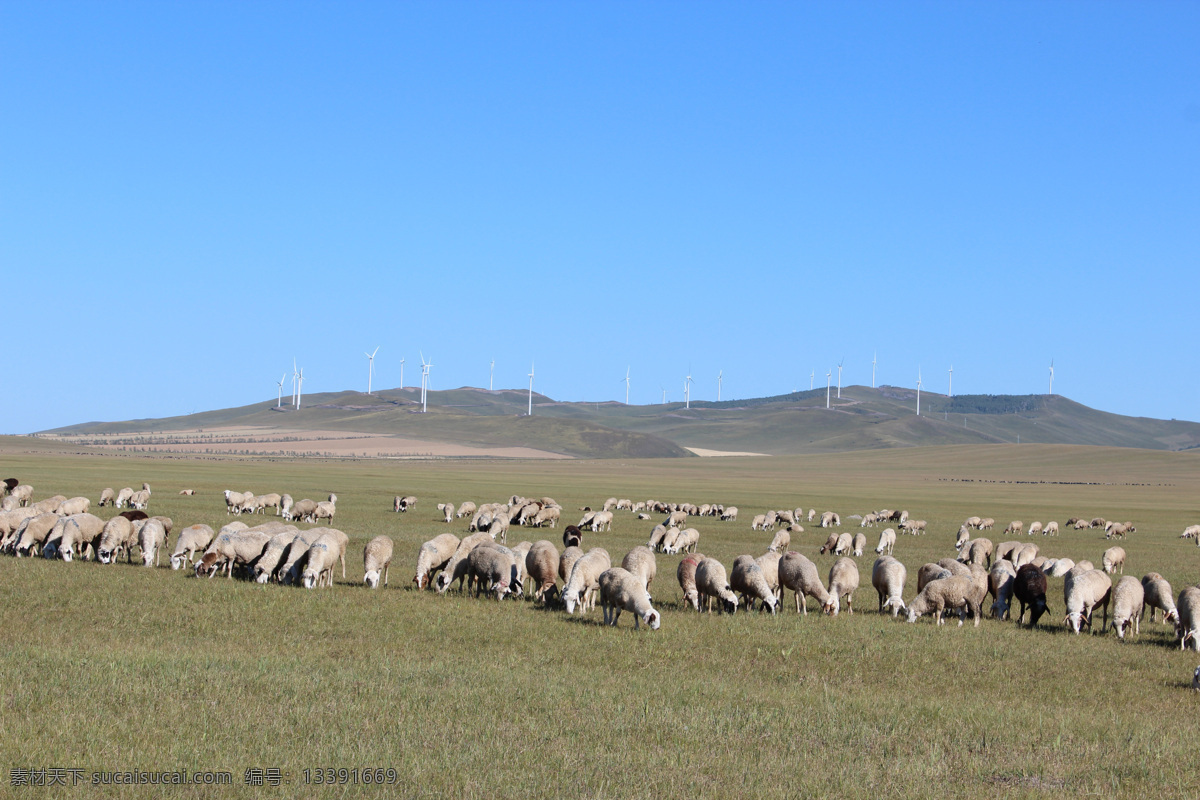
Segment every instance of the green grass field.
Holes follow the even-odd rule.
[[[442,524],[436,503],[500,500],[513,493],[557,498],[567,519],[611,496],[738,505],[740,522],[697,519],[702,551],[729,564],[740,553],[762,554],[772,535],[748,528],[754,512],[801,505],[848,515],[897,506],[930,523],[925,537],[900,536],[895,553],[908,567],[910,600],[920,564],[951,555],[959,522],[972,513],[996,518],[995,543],[1006,521],[1101,516],[1135,522],[1125,574],[1163,573],[1177,591],[1200,580],[1200,548],[1178,534],[1200,519],[1200,454],[1035,445],[926,448],[787,458],[536,462],[343,462],[125,457],[23,452],[10,442],[0,456],[3,472],[36,486],[35,497],[86,495],[147,481],[155,488],[149,511],[173,517],[176,526],[226,523],[222,489],[286,492],[298,498],[339,494],[337,526],[351,536],[346,578],[329,590],[303,590],[130,566],[0,558],[0,796],[98,796],[89,788],[45,790],[10,786],[14,768],[76,767],[85,770],[229,771],[233,787],[182,787],[167,794],[194,797],[929,797],[1195,797],[1200,786],[1200,696],[1189,688],[1200,654],[1179,651],[1167,627],[1146,622],[1133,642],[1063,632],[1062,579],[1050,579],[1050,611],[1037,631],[987,619],[977,628],[901,622],[878,614],[869,575],[879,528],[870,529],[854,615],[698,615],[681,609],[675,556],[660,556],[653,591],[663,628],[635,631],[627,613],[616,630],[600,626],[600,610],[575,618],[527,601],[496,602],[414,591],[410,582],[419,544],[447,530],[463,536],[466,523]],[[381,532],[393,538],[397,554],[386,590],[362,589],[362,544]],[[394,768],[399,786],[304,786],[304,770]],[[1098,561],[1107,544],[1096,530],[1036,539],[1045,554]],[[620,511],[611,533],[589,534],[585,546],[605,546],[617,562],[653,525]],[[816,555],[825,533],[808,524],[792,544],[827,573],[834,557]],[[280,769],[288,783],[278,788],[243,785],[248,768]],[[508,542],[548,538],[561,546],[561,530],[514,529]],[[159,796],[148,787],[105,787],[106,797]],[[395,493],[421,498],[408,514],[391,513]]]

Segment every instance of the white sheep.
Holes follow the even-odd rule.
[[[966,547],[969,541],[969,528],[965,523],[959,529],[954,546],[956,550],[961,551]]]
[[[797,613],[807,614],[807,596],[816,598],[822,610],[832,611],[832,598],[821,581],[816,567],[810,559],[795,551],[787,551],[780,560],[778,567],[779,579],[782,589],[791,589],[794,593]]]
[[[774,536],[768,549],[769,551],[774,552],[781,553],[787,550],[790,545],[791,539],[789,528],[781,528]]]
[[[563,590],[563,600],[568,614],[573,614],[577,605],[584,614],[594,607],[599,575],[611,567],[611,558],[604,548],[593,548],[574,563]]]
[[[657,567],[654,552],[648,547],[639,545],[630,550],[622,560],[621,567],[639,580],[648,594],[650,585],[655,577]]]
[[[13,547],[14,551],[18,557],[32,554],[36,551],[40,551],[41,547],[61,519],[58,515],[51,512],[44,512],[27,518],[18,528],[14,535],[15,541]]]
[[[1068,558],[1061,558],[1051,561],[1047,561],[1043,566],[1043,570],[1048,577],[1063,577],[1069,573],[1076,565],[1074,561]]]
[[[1027,535],[1032,536],[1036,535],[1043,532],[1043,524],[1039,521],[1035,521],[1029,525],[1027,531]]]
[[[598,578],[599,594],[603,612],[604,623],[615,627],[622,611],[627,610],[634,614],[636,631],[642,620],[646,622],[651,630],[657,630],[661,623],[661,615],[652,607],[650,597],[639,577],[620,567],[607,569]]]
[[[1156,611],[1161,611],[1163,616],[1162,622],[1177,622],[1179,616],[1174,600],[1174,594],[1171,586],[1159,573],[1151,572],[1144,576],[1141,580],[1144,592],[1144,601],[1143,614],[1147,606],[1150,610],[1150,617],[1152,624],[1155,620]]]
[[[752,556],[744,555],[735,559],[729,579],[731,589],[740,595],[747,609],[752,609],[755,599],[760,600],[763,608],[769,608],[772,614],[776,613],[778,603],[774,591],[767,581],[762,569]]]
[[[982,567],[986,568],[990,565],[993,548],[992,542],[988,539],[981,537],[970,541],[960,557],[960,560],[967,564],[976,564]]]
[[[843,556],[853,551],[853,536],[848,533],[841,533],[838,538],[832,552],[836,555]]]
[[[141,527],[138,534],[138,544],[141,550],[143,565],[149,567],[152,561],[155,567],[159,566],[159,557],[162,550],[167,546],[167,534],[164,526],[158,519],[148,519]]]
[[[476,599],[485,589],[493,594],[498,602],[511,593],[519,596],[523,594],[523,586],[520,576],[523,565],[524,554],[519,556],[513,550],[493,542],[484,542],[469,553],[465,561],[470,584],[474,584]]]
[[[1013,594],[1015,587],[1016,570],[1012,563],[1006,559],[996,560],[989,573],[989,591],[994,599],[991,609],[992,615],[999,620],[1004,620],[1009,614]]]
[[[980,608],[983,597],[979,592],[977,583],[971,577],[957,575],[930,581],[907,607],[907,619],[912,624],[921,616],[932,611],[937,625],[944,624],[943,613],[947,610],[959,610],[959,624],[961,628],[965,613],[971,613],[974,618],[974,625],[978,627],[980,620]]]
[[[364,584],[370,588],[378,588],[381,571],[383,576],[383,585],[387,586],[389,569],[393,553],[393,541],[385,535],[379,535],[370,540],[364,548]]]
[[[64,561],[70,562],[77,554],[81,557],[87,556],[89,551],[94,551],[94,545],[97,544],[102,533],[105,521],[89,513],[70,517],[65,520],[62,536],[57,548],[58,553]]]
[[[695,584],[699,603],[703,605],[705,610],[710,614],[712,601],[716,600],[718,604],[718,611],[732,613],[736,611],[738,600],[730,585],[724,565],[716,559],[710,558],[705,558],[697,565],[695,573]]]
[[[311,516],[311,521],[315,523],[323,518],[331,524],[336,512],[336,507],[337,495],[331,493],[327,501],[318,502]]]
[[[889,555],[884,555],[875,561],[872,571],[872,583],[877,592],[879,601],[879,612],[882,614],[886,608],[891,608],[893,618],[905,607],[902,599],[902,595],[906,580],[906,568],[901,562]]]
[[[330,529],[311,544],[306,553],[300,583],[306,589],[318,588],[322,586],[333,587],[333,568],[340,558],[344,561],[344,545]]]
[[[736,521],[739,509],[735,506],[731,506],[723,509],[719,518],[723,521]]]
[[[1200,587],[1192,586],[1182,590],[1177,600],[1178,620],[1176,627],[1176,634],[1179,639],[1181,650],[1185,650],[1190,645],[1193,650],[1200,652]]]
[[[671,543],[669,547],[664,546],[664,553],[676,554],[682,552],[695,552],[698,545],[700,535],[698,530],[694,528],[686,528],[678,533]]]
[[[853,592],[858,588],[860,579],[857,565],[851,558],[840,557],[830,569],[828,581],[829,586],[828,593],[831,599],[832,608],[831,613],[835,616],[839,614],[841,598],[845,598],[849,615],[853,614],[852,601]]]
[[[233,532],[219,532],[202,557],[195,564],[195,573],[198,577],[205,574],[211,579],[223,565],[227,576],[231,578],[233,569],[237,564],[249,564],[261,555],[270,540],[271,535],[261,531],[244,530]]]
[[[565,583],[569,576],[575,562],[585,554],[580,546],[571,545],[566,547],[560,555],[559,560],[558,574],[560,579]]]
[[[777,601],[781,601],[782,589],[779,578],[779,563],[782,557],[782,553],[772,552],[769,551],[755,560],[762,571],[769,587],[775,595]]]
[[[434,587],[439,594],[444,594],[454,582],[459,581],[460,589],[467,576],[467,567],[465,560],[471,551],[476,547],[493,540],[491,534],[486,531],[480,531],[462,539],[444,565],[434,582]]]
[[[896,533],[894,529],[890,528],[886,528],[881,532],[878,545],[874,551],[878,554],[886,554],[891,556],[896,540]]]
[[[289,526],[283,530],[272,533],[271,538],[261,554],[254,562],[254,578],[257,583],[262,584],[268,583],[272,577],[278,574],[279,565],[284,559],[292,544],[300,533],[298,529]],[[317,537],[313,534],[312,539],[305,542],[306,546]]]
[[[1019,535],[1023,532],[1024,524],[1022,521],[1016,520],[1009,523],[1009,525],[1004,529],[1003,533],[1007,535]]]
[[[700,600],[696,580],[696,571],[698,566],[707,557],[702,554],[698,553],[687,556],[681,560],[677,568],[677,579],[683,594],[683,598],[686,605],[690,605],[694,610],[699,611]]]
[[[1144,590],[1140,581],[1132,576],[1123,576],[1112,591],[1112,626],[1116,631],[1118,638],[1123,640],[1128,629],[1132,625],[1134,635],[1140,634],[1140,619],[1144,611]]]
[[[1108,607],[1113,583],[1106,573],[1093,569],[1086,569],[1077,564],[1067,575],[1064,582],[1064,598],[1066,609],[1065,625],[1077,635],[1085,623],[1091,631],[1092,610],[1098,605],[1102,607],[1104,616],[1102,630],[1107,626]]]
[[[821,514],[821,518],[820,527],[824,528],[835,527],[840,527],[840,517],[837,513],[830,511],[826,511]],[[812,522],[812,515],[810,515],[808,521]]]
[[[862,556],[867,540],[866,534],[859,533],[854,535],[852,542],[853,555],[856,557]]]
[[[1186,526],[1180,538],[1196,538],[1200,543],[1200,524],[1195,525]]]
[[[1126,557],[1126,553],[1124,549],[1118,546],[1114,546],[1105,551],[1102,558],[1102,564],[1105,572],[1111,574],[1115,572],[1119,566],[1122,575]]]
[[[78,496],[69,499],[63,502],[55,512],[64,517],[78,514],[87,513],[90,507],[90,499],[82,496]]]
[[[210,526],[202,524],[196,524],[182,530],[177,540],[175,549],[171,556],[170,562],[172,570],[179,570],[191,564],[196,552],[206,550],[214,537],[214,531]]]
[[[1047,522],[1043,530],[1043,536],[1055,536],[1059,535],[1059,524],[1055,521]]]
[[[102,489],[97,507],[111,506],[115,506],[116,495],[115,491],[111,487]]]

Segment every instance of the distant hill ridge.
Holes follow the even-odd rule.
[[[690,456],[688,448],[783,455],[903,447],[979,443],[1045,443],[1127,447],[1176,451],[1200,447],[1200,423],[1124,416],[1096,410],[1059,395],[921,395],[921,416],[915,415],[916,391],[908,388],[851,386],[832,396],[827,410],[825,389],[776,396],[723,401],[628,406],[618,402],[560,402],[534,392],[534,416],[526,416],[529,394],[522,390],[486,390],[470,387],[428,392],[428,413],[418,413],[419,388],[382,390],[371,395],[353,391],[305,395],[301,410],[275,408],[275,401],[163,419],[84,423],[44,432],[67,436],[239,426],[370,433],[457,444],[532,448],[584,458],[653,458]]]

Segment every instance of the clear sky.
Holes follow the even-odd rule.
[[[1200,420],[1197,335],[1200,244],[1200,3],[1190,2],[280,2],[0,2],[0,272],[7,319],[0,432],[22,433],[79,422],[177,415],[275,398],[279,376],[303,365],[306,393],[366,388],[367,352],[377,347],[374,387],[387,388],[418,383],[420,352],[433,361],[432,389],[486,385],[493,357],[497,388],[524,387],[536,361],[536,390],[560,400],[622,400],[627,367],[634,404],[679,401],[690,369],[694,399],[716,399],[717,371],[724,370],[724,400],[806,389],[844,358],[843,384],[870,384],[872,355],[878,354],[877,381],[944,392],[952,364],[955,393],[1045,393],[1052,358],[1056,392],[1109,412]]]

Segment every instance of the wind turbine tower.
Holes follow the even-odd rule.
[[[373,360],[378,351],[379,347],[378,345],[373,352],[369,354],[365,353],[369,360],[368,395],[372,394],[373,364]]]
[[[1054,364],[1053,358],[1049,367],[1049,394],[1053,394],[1054,365]]]
[[[722,390],[723,370],[720,370],[718,377],[718,402],[722,401],[721,400]]]
[[[277,404],[277,408],[281,408],[282,386],[286,378],[286,373],[284,373],[277,385],[279,389],[278,396]]]
[[[814,389],[815,373],[815,369],[810,372],[810,391]]]
[[[948,396],[952,398],[953,396],[952,386],[953,370],[952,364],[949,370],[949,389]]]
[[[491,361],[489,375],[489,391],[493,391],[494,377],[494,366],[495,362],[494,357]]]
[[[292,405],[294,409],[297,405],[297,384],[299,373],[297,369],[295,360],[294,358],[294,363],[292,379]]]
[[[919,367],[919,372],[917,384],[917,415],[920,416],[920,395],[922,384],[921,375],[921,371]]]
[[[427,396],[429,377],[429,370],[433,365],[431,361],[427,363],[423,357],[423,352],[420,355],[422,366],[422,380],[421,395],[422,413],[426,413],[427,409]]]
[[[685,395],[685,408],[690,409],[690,384],[693,382],[692,377],[689,373],[685,379],[684,393]]]
[[[831,377],[832,373],[831,370],[827,370],[827,409],[831,408],[830,407],[830,395]]]
[[[627,365],[627,372],[626,376],[624,380],[626,387],[625,405],[629,405],[630,380],[630,369]]]
[[[667,400],[666,395],[666,388],[660,385],[660,389],[662,390],[662,404],[666,404]]]
[[[404,386],[404,369],[405,359],[403,358],[399,361],[401,369],[400,382],[400,389],[403,390]]]
[[[842,378],[842,372],[844,360],[844,356],[843,359],[839,362],[838,369],[839,370],[838,375],[839,379],[837,396],[839,400],[841,396]]]
[[[872,368],[872,388],[876,388],[876,372],[877,356],[877,352],[873,355]]]
[[[296,409],[299,410],[301,406],[302,396],[302,388],[304,377],[303,368],[300,368],[299,373],[297,398],[296,405]]]
[[[529,394],[527,415],[532,416],[532,393],[534,377],[534,366],[531,361],[531,371],[528,375],[529,379]]]

